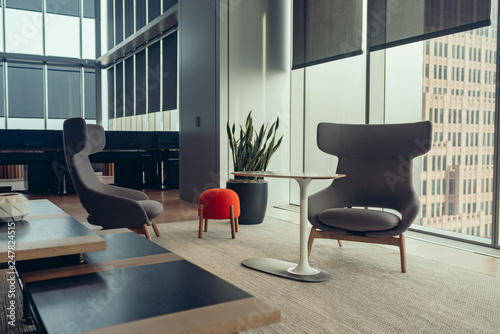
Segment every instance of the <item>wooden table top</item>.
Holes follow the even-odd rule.
[[[33,307],[35,318],[42,332],[52,333],[69,332],[102,333],[233,333],[273,323],[280,321],[280,311],[227,282],[137,234],[130,232],[101,235],[108,243],[108,250],[84,254],[86,263],[70,267],[45,270],[22,274],[22,278]]]
[[[16,261],[45,258],[64,255],[78,254],[106,249],[106,243],[104,239],[97,235],[82,224],[70,216],[48,200],[29,200],[30,214],[23,220],[15,223],[15,234],[10,239],[8,224],[0,224],[0,263],[6,263],[14,259]]]

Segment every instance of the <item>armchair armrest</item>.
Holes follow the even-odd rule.
[[[136,228],[140,227],[144,224],[150,225],[150,223],[146,213],[139,203],[137,203],[136,200],[112,194],[99,192],[89,188],[84,189],[87,193],[82,204],[95,221],[105,229],[122,228]]]
[[[132,189],[115,186],[106,184],[104,184],[104,192],[107,194],[123,197],[137,201],[140,200],[149,200],[149,198],[144,192]]]
[[[337,194],[338,190],[335,190],[334,181],[331,185],[324,189],[309,196],[308,199],[308,219],[310,223],[314,226],[318,227],[319,221],[318,217],[321,212],[328,209],[335,208],[339,208],[344,206],[339,199],[340,194]]]

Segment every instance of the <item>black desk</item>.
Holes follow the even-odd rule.
[[[280,321],[280,311],[252,296],[244,291],[138,235],[132,232],[101,235],[107,242],[108,250],[84,254],[85,264],[21,274],[29,298],[37,327],[44,333],[70,333],[75,332],[112,333],[233,333],[273,323]]]
[[[103,151],[91,156],[91,162],[98,163],[115,163],[115,185],[134,188],[151,188],[162,189],[177,184],[172,179],[178,183],[178,170],[176,176],[174,168],[169,170],[167,180],[165,180],[164,171],[170,167],[170,150],[177,151],[179,147],[179,139],[178,132],[170,131],[106,131],[106,145]],[[29,191],[51,191],[57,194],[63,194],[74,191],[67,169],[64,157],[62,131],[52,130],[0,130],[0,165],[25,165],[25,188]]]

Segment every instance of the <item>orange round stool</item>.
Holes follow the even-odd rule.
[[[232,238],[235,239],[235,234],[239,229],[238,218],[240,215],[240,204],[238,195],[233,190],[221,188],[216,188],[214,189],[210,189],[205,191],[200,195],[198,203],[199,229],[199,238],[202,238],[203,230],[203,220],[205,220],[205,224],[204,231],[208,232],[208,219],[230,219],[231,225]]]

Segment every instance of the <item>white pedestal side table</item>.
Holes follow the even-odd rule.
[[[300,191],[300,259],[298,264],[271,258],[253,258],[245,260],[241,263],[245,266],[260,271],[283,277],[300,281],[311,282],[318,282],[325,281],[331,278],[330,274],[324,271],[311,267],[308,260],[307,247],[308,232],[307,207],[307,189],[310,182],[314,179],[336,179],[346,176],[342,174],[329,174],[301,172],[294,173],[290,172],[257,171],[253,172],[237,172],[231,173],[236,176],[257,177],[269,177],[295,179],[299,185]]]

